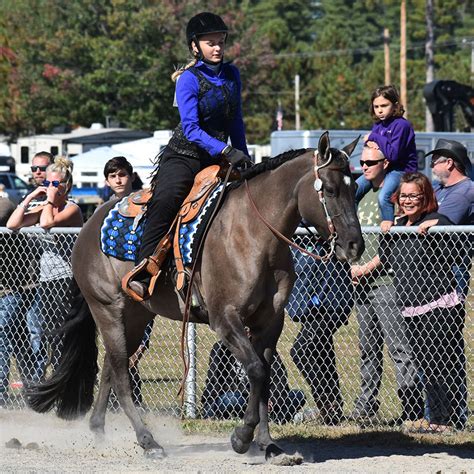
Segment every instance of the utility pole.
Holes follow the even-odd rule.
[[[295,130],[299,130],[300,128],[300,107],[299,103],[300,99],[300,76],[296,73],[294,83],[295,81]]]
[[[427,37],[425,47],[426,75],[426,83],[431,83],[435,79],[434,74],[434,15],[433,0],[426,0],[426,7],[425,11],[426,17]],[[425,107],[425,128],[427,132],[434,132],[434,123],[432,115],[428,107]]]
[[[409,116],[408,115],[407,84],[406,79],[406,0],[401,0],[400,21],[400,83],[401,101],[405,109],[405,117]]]
[[[384,53],[385,75],[385,85],[389,85],[391,82],[390,59],[390,47],[389,49],[390,37],[389,30],[388,28],[384,28],[383,36],[384,48]]]

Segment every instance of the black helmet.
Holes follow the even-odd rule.
[[[200,36],[211,33],[228,33],[228,28],[220,16],[209,12],[203,12],[196,15],[190,19],[186,28],[186,34],[188,47],[191,48],[191,42]]]

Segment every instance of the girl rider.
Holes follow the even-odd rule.
[[[148,261],[160,241],[167,233],[182,203],[192,187],[196,174],[209,165],[217,164],[223,154],[233,166],[250,164],[241,109],[241,85],[239,71],[233,64],[223,62],[228,28],[220,16],[207,12],[203,12],[191,18],[186,28],[187,44],[194,59],[187,65],[173,74],[172,78],[176,83],[176,100],[181,119],[159,161],[159,168],[153,181],[153,194],[147,208],[147,220],[142,240],[142,244],[135,263],[141,266]],[[145,270],[141,271],[136,267],[128,287],[143,299],[149,298],[148,287],[151,275]],[[229,138],[233,146],[227,144]]]

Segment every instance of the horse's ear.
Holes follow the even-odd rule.
[[[325,131],[320,137],[318,145],[318,154],[322,162],[325,162],[328,158],[330,147],[329,131]]]
[[[351,156],[361,136],[360,134],[353,142],[348,145],[346,145],[343,149],[344,152],[347,153],[348,156]]]

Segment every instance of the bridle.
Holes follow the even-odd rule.
[[[330,151],[328,161],[320,165],[317,164],[318,154],[319,156],[318,150],[315,150],[313,156],[314,165],[313,168],[315,177],[314,188],[318,195],[319,200],[323,208],[325,215],[330,235],[326,241],[329,242],[330,248],[328,252],[322,256],[309,251],[296,244],[282,234],[267,221],[260,213],[251,195],[247,180],[245,180],[246,191],[253,208],[257,215],[267,227],[276,237],[285,242],[292,247],[307,255],[308,255],[315,259],[326,261],[334,254],[337,235],[331,216],[328,209],[324,195],[324,186],[323,182],[319,176],[319,170],[327,166],[331,163],[333,157]],[[349,158],[346,152],[342,150],[339,151],[345,155],[348,161]]]

